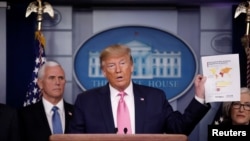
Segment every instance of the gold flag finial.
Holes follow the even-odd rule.
[[[42,17],[44,13],[48,13],[50,17],[54,18],[52,17],[54,17],[54,13],[53,8],[48,2],[45,2],[42,4],[41,0],[36,0],[38,1],[31,2],[28,6],[26,12],[25,17],[27,17],[33,12],[37,13],[37,18],[38,26],[37,30],[39,31],[41,30],[41,26],[43,18],[44,17]]]
[[[248,1],[246,2],[240,3],[236,9],[235,13],[234,18],[236,18],[242,13],[246,13],[246,22],[247,24],[246,29],[246,33],[244,34],[249,35],[249,30],[250,16],[250,2]]]

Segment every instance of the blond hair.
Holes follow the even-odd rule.
[[[99,56],[100,62],[100,64],[101,68],[102,68],[104,64],[103,63],[104,60],[110,57],[115,56],[120,56],[126,54],[130,56],[130,59],[133,64],[132,54],[131,56],[131,50],[128,46],[120,44],[114,44],[112,45],[111,45],[107,47],[100,53],[100,58]]]

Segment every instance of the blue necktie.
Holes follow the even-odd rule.
[[[62,128],[60,116],[58,112],[58,107],[54,106],[52,109],[53,113],[52,119],[53,133],[54,134],[62,134],[63,133]]]

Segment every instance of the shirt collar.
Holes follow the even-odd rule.
[[[133,94],[133,88],[132,81],[130,81],[129,85],[124,91],[128,96],[132,96]],[[116,97],[119,92],[118,90],[113,87],[109,84],[111,98],[112,98]]]
[[[59,110],[63,111],[64,108],[63,103],[63,99],[62,99],[55,105],[51,104],[49,101],[44,98],[42,98],[43,103],[45,110],[46,113],[50,113],[53,106],[57,106]]]

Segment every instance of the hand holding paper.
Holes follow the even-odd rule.
[[[204,96],[205,90],[204,86],[206,81],[206,77],[201,76],[203,75],[198,74],[196,77],[195,82],[195,95],[202,99],[205,99],[205,94]]]

